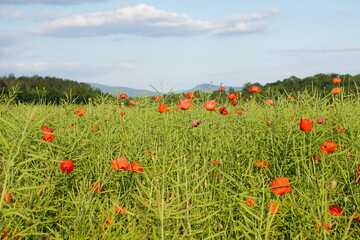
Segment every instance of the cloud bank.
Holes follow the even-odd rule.
[[[140,4],[132,7],[121,8],[113,11],[98,12],[61,18],[47,23],[38,28],[31,31],[32,33],[55,37],[91,37],[117,34],[141,36],[149,38],[171,36],[184,37],[202,35],[210,35],[219,36],[247,34],[266,30],[269,20],[273,18],[280,10],[276,8],[269,8],[265,9],[261,12],[248,15],[241,15],[241,14],[229,16],[216,20],[195,20],[184,14],[170,12],[144,4]]]
[[[277,52],[292,53],[297,53],[310,52],[308,53],[315,52],[335,52],[354,51],[360,51],[360,45],[355,45],[357,46],[350,46],[332,47],[313,47],[295,48],[287,48],[278,50],[274,50]]]
[[[0,0],[0,5],[3,4],[22,5],[38,4],[55,5],[69,5],[78,4],[93,3],[106,2],[109,0]]]

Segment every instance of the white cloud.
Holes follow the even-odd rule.
[[[70,15],[70,12],[66,11],[67,12],[56,12],[48,10],[44,10],[34,13],[33,17],[35,21],[51,21],[59,18],[63,18]]]
[[[0,30],[0,46],[7,46],[14,45],[20,42],[20,38],[13,32],[10,31]]]
[[[332,47],[312,47],[294,48],[287,48],[276,50],[274,51],[278,52],[293,53],[312,52],[334,52],[353,51],[360,51],[360,45],[353,45],[355,46],[350,46]]]
[[[109,35],[115,34],[132,35],[147,37],[179,36],[184,37],[196,35],[217,35],[242,34],[264,31],[267,27],[267,23],[273,16],[279,12],[279,9],[273,8],[264,9],[263,12],[247,15],[239,15],[228,16],[218,20],[194,20],[185,14],[175,13],[163,10],[144,4],[140,4],[133,7],[129,7],[118,9],[113,11],[99,12],[62,18],[47,23],[36,29],[31,31],[37,34],[58,37],[85,37]]]
[[[102,2],[106,2],[109,0],[0,0],[0,5],[3,4],[22,5],[39,4],[58,5],[65,5],[82,4],[95,2],[94,3]]]

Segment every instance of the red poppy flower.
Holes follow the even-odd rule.
[[[130,167],[130,165],[128,161],[125,157],[119,157],[121,158],[114,159],[111,164],[113,169],[116,170],[121,170],[119,169],[128,170]]]
[[[326,122],[326,119],[324,118],[319,118],[317,121],[318,124],[322,124]]]
[[[6,193],[4,199],[5,202],[8,203],[9,203],[13,200],[12,197],[13,194],[11,193]],[[0,196],[2,193],[3,192],[0,192]]]
[[[331,91],[332,94],[338,94],[343,90],[340,88],[333,88]]]
[[[126,208],[122,206],[117,207],[115,208],[115,212],[121,215],[125,214],[126,213],[125,209],[126,211]]]
[[[228,100],[232,101],[233,100],[237,98],[238,98],[238,93],[232,93],[228,95]]]
[[[278,207],[279,203],[277,202],[270,202],[272,203],[268,204],[269,210],[271,214],[279,214],[279,205]]]
[[[339,145],[331,141],[326,141],[326,143],[321,145],[320,147],[320,151],[323,153],[328,154],[326,153],[330,153],[334,151],[335,151],[335,150],[338,146]]]
[[[120,112],[119,115],[125,117],[126,115],[126,113],[124,112]]]
[[[228,115],[229,113],[228,109],[226,107],[222,107],[219,109],[219,113],[223,115]]]
[[[220,161],[218,160],[211,160],[211,162],[215,165],[219,165],[220,163]]]
[[[99,130],[99,127],[97,126],[92,126],[91,131],[93,131],[94,132]]]
[[[160,100],[162,97],[160,96],[155,96],[152,98],[156,101]]]
[[[241,108],[239,109],[237,109],[236,112],[238,114],[242,114],[243,113],[243,109]]]
[[[91,185],[91,190],[95,193],[99,193],[104,191],[104,186],[100,183],[95,183]]]
[[[345,128],[341,125],[336,126],[334,129],[336,132],[341,132],[345,131]]]
[[[43,133],[43,135],[42,139],[48,142],[53,142],[55,137],[53,134],[49,134]]]
[[[79,116],[84,116],[86,111],[83,109],[76,109],[78,110],[74,111],[76,115],[77,114]]]
[[[137,162],[133,163],[132,163],[130,167],[127,169],[135,172],[143,172],[143,170],[141,164]]]
[[[167,111],[167,107],[169,106],[163,103],[161,103],[158,107],[158,111],[161,113],[163,113]]]
[[[323,220],[322,225],[321,227],[316,221],[315,226],[315,228],[320,231],[320,230],[324,229],[328,231],[332,228],[331,227],[330,223],[327,223],[324,221]]]
[[[246,204],[248,206],[255,206],[255,199],[250,197],[251,198],[245,198]]]
[[[235,106],[239,103],[237,101],[233,101],[230,103],[234,106]]]
[[[293,96],[290,97],[291,100],[295,100],[295,97]]]
[[[255,93],[256,91],[256,93],[260,92],[260,87],[258,86],[251,86],[248,91],[251,93]]]
[[[275,102],[271,99],[267,99],[266,102],[270,105],[275,105]]]
[[[61,162],[60,165],[60,169],[61,169],[63,173],[69,173],[73,171],[74,167],[74,162],[71,160],[63,160],[62,164]]]
[[[105,222],[107,224],[113,224],[113,217],[111,216],[104,216]]]
[[[332,80],[333,84],[337,84],[341,82],[342,80],[339,78],[333,78]]]
[[[44,132],[49,132],[51,133],[55,130],[53,128],[49,128],[46,126],[42,126],[42,129],[40,129]]]
[[[194,105],[192,101],[188,99],[180,99],[178,102],[178,107],[183,110],[187,110],[192,106]]]
[[[123,93],[119,96],[121,99],[125,99],[128,98],[128,95]]]
[[[201,125],[201,121],[194,119],[192,122],[192,127],[197,127],[200,123]]]
[[[272,122],[269,120],[267,120],[265,121],[266,125],[271,126],[272,126]]]
[[[289,182],[287,178],[283,177],[279,177],[279,178],[274,179],[270,185],[271,189],[271,193],[272,192],[275,194],[281,195],[287,193],[291,191],[291,187]]]
[[[188,92],[186,95],[187,98],[190,99],[194,99],[196,97],[194,93],[192,92]]]
[[[331,215],[337,216],[342,214],[343,210],[338,206],[336,204],[334,205],[330,207],[329,206],[329,211]]]
[[[302,119],[301,117],[300,122],[300,129],[305,132],[308,132],[312,130],[313,121],[312,121],[309,119]]]
[[[225,90],[225,88],[224,87],[220,87],[219,86],[218,91],[220,91],[220,92]]]
[[[259,160],[255,161],[255,167],[267,168],[268,166],[268,165],[267,161],[264,161]]]
[[[206,109],[206,110],[211,111],[215,110],[216,106],[216,101],[214,100],[210,100],[203,103],[203,104]]]
[[[360,171],[360,164],[358,164],[357,167],[358,171]]]
[[[131,105],[135,105],[137,103],[133,100],[130,100],[129,103]]]

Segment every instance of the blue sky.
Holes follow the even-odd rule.
[[[54,76],[84,82],[94,82],[114,86],[121,86],[151,90],[150,84],[162,91],[188,89],[202,83],[222,84],[232,86],[240,86],[248,82],[257,82],[264,83],[277,81],[291,76],[304,77],[319,73],[360,74],[360,13],[360,0],[305,0],[301,1],[281,0],[206,0],[155,0],[151,1],[121,0],[0,0],[0,75],[4,76],[12,73],[16,76],[27,75]]]

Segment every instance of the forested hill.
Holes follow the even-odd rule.
[[[24,76],[18,77],[18,78],[13,75],[9,75],[4,77],[0,77],[0,93],[7,94],[15,89],[19,91],[17,95],[17,100],[23,102],[27,102],[60,103],[61,99],[70,99],[76,103],[82,103],[86,102],[89,98],[93,98],[103,93],[99,90],[94,90],[89,84],[83,83],[79,83],[75,81],[60,79],[62,78],[50,77],[43,77],[36,75],[30,77]]]
[[[342,87],[349,91],[357,91],[357,87],[360,87],[360,74],[355,75],[345,74],[347,75],[331,74],[325,74],[321,73],[313,76],[306,77],[302,79],[295,76],[292,76],[288,78],[274,82],[265,84],[266,85],[257,84],[265,90],[267,89],[271,89],[278,92],[282,94],[287,93],[300,92],[306,90],[310,92],[316,90],[320,93],[328,93],[335,87]],[[332,78],[340,78],[342,79],[341,83],[336,86],[332,83]],[[248,83],[244,85],[244,90],[246,91],[254,83]]]

